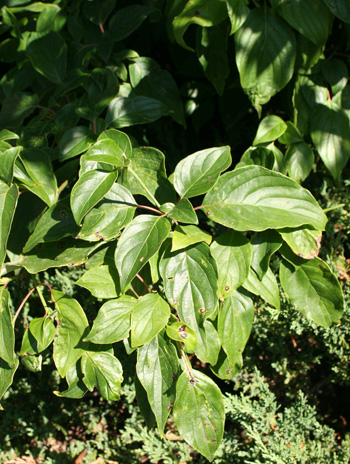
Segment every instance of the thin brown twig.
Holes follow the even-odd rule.
[[[147,289],[150,294],[151,292],[151,290],[147,283],[146,283],[142,277],[138,274],[136,274],[136,277],[144,284]]]

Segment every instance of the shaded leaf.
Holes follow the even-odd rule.
[[[82,126],[78,126],[70,129],[64,134],[60,143],[60,160],[63,161],[69,159],[78,155],[82,153],[88,149],[95,140],[94,134],[86,127]]]
[[[5,183],[9,185],[12,183],[13,177],[14,167],[15,161],[20,152],[23,147],[13,147],[0,152],[0,180],[4,181]]]
[[[306,142],[300,142],[291,144],[288,148],[285,155],[285,159],[288,173],[290,177],[299,182],[303,182],[307,178],[311,171],[314,161],[314,156],[311,148]]]
[[[16,357],[15,360],[14,365],[13,367],[9,367],[7,363],[1,359],[0,360],[0,400],[2,399],[7,390],[11,385],[12,384],[14,375],[18,367],[19,363],[18,359]],[[0,410],[4,410],[3,409],[0,403]]]
[[[196,214],[190,201],[186,198],[181,198],[178,202],[167,214],[168,217],[177,221],[189,224],[198,224],[198,218]]]
[[[317,256],[321,245],[322,232],[305,227],[298,229],[283,229],[279,231],[283,239],[289,246],[295,254],[304,259],[312,259]]]
[[[11,368],[15,366],[16,357],[14,349],[15,347],[15,337],[13,324],[12,320],[12,316],[9,307],[9,299],[10,295],[8,291],[2,286],[0,289],[0,356]]]
[[[268,230],[254,234],[251,240],[252,250],[252,259],[251,266],[260,280],[261,280],[268,270],[271,256],[281,247],[282,243],[281,238],[276,231],[268,229]]]
[[[244,283],[243,286],[245,289],[254,294],[259,296],[268,303],[273,306],[278,310],[280,309],[280,304],[279,289],[277,281],[275,277],[270,268],[269,267],[267,271],[260,280],[257,275],[253,269],[251,269],[247,279]]]
[[[123,40],[135,31],[149,15],[157,10],[153,6],[149,5],[131,5],[118,10],[112,17],[109,23],[109,29],[114,40],[119,41]]]
[[[183,226],[177,225],[172,235],[172,246],[171,251],[176,251],[187,247],[195,243],[204,242],[210,245],[212,238],[210,234],[193,225]]]
[[[83,397],[87,391],[87,388],[83,381],[83,374],[81,368],[81,362],[79,359],[78,362],[71,367],[68,371],[66,375],[66,380],[68,384],[68,389],[62,392],[56,391],[52,392],[57,396],[62,397],[79,399]]]
[[[5,260],[6,255],[6,251],[7,243],[10,232],[18,197],[18,188],[15,184],[10,187],[5,183],[0,180],[0,268]]]

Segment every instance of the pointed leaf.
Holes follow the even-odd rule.
[[[174,187],[181,197],[189,198],[200,195],[209,191],[215,184],[220,174],[230,166],[231,162],[230,147],[226,146],[227,147],[213,148],[200,151],[188,156],[177,164],[174,174]]]
[[[259,166],[248,166],[239,168],[234,171],[223,174],[215,186],[205,197],[203,201],[203,210],[213,220],[228,227],[241,231],[250,230],[260,231],[270,228],[297,227],[304,224],[308,224],[320,230],[324,230],[327,219],[321,208],[311,194],[294,181],[279,173],[271,171]]]
[[[253,269],[251,269],[247,279],[243,285],[243,287],[253,294],[260,296],[264,300],[273,306],[278,310],[280,309],[279,287],[276,278],[269,267],[267,271],[260,280],[257,275]]]
[[[166,325],[170,316],[170,308],[168,304],[159,294],[149,293],[140,298],[134,306],[131,316],[131,343],[132,347],[140,346],[152,340]]]
[[[307,178],[311,171],[314,161],[314,155],[311,148],[307,143],[303,142],[294,143],[289,146],[285,155],[285,159],[289,176],[293,179],[299,182],[303,182]]]
[[[172,246],[171,251],[176,251],[187,247],[193,244],[201,242],[208,243],[206,244],[210,245],[212,238],[210,234],[193,225],[183,226],[178,225],[175,229],[172,236]]]
[[[247,18],[250,10],[247,5],[247,0],[227,0],[226,3],[228,14],[231,24],[231,28],[230,35],[234,34],[241,26]]]
[[[293,31],[284,20],[267,7],[261,7],[251,10],[247,19],[235,35],[236,55],[236,62],[240,76],[241,86],[248,95],[254,106],[265,104],[288,83],[293,74],[296,54],[296,41]]]
[[[68,371],[66,375],[66,379],[68,384],[68,389],[62,392],[56,391],[52,392],[57,396],[62,397],[79,399],[83,397],[87,391],[87,388],[83,381],[83,374],[81,368],[81,362],[79,359],[78,362],[71,367]]]
[[[167,214],[168,217],[177,221],[189,224],[198,224],[198,218],[196,214],[190,201],[186,198],[181,198],[178,202]]]
[[[262,144],[273,141],[279,138],[286,131],[287,127],[286,123],[279,117],[275,115],[268,115],[260,122],[253,144],[254,145]]]
[[[112,187],[118,175],[118,171],[109,172],[97,170],[85,171],[74,186],[71,193],[71,208],[76,222],[79,226],[83,218],[106,194]]]
[[[127,225],[119,240],[115,255],[116,266],[119,272],[122,292],[126,288],[135,276],[151,257],[155,254],[169,234],[170,228],[170,224],[167,218],[147,215],[140,215],[133,219],[133,221]]]
[[[144,96],[136,96],[130,97],[116,97],[109,104],[106,117],[106,125],[117,128],[128,127],[134,125],[151,123],[162,117],[169,114],[169,110],[161,101]]]
[[[18,187],[15,185],[9,186],[0,180],[0,268],[5,260],[6,255],[6,251],[7,243],[10,232],[18,197]]]
[[[271,256],[281,247],[282,243],[281,237],[273,230],[268,229],[268,230],[254,234],[251,240],[252,250],[252,259],[251,266],[260,280],[262,280],[269,268],[269,264]]]
[[[29,329],[31,333],[36,340],[37,344],[37,354],[43,351],[50,345],[54,338],[56,329],[53,323],[50,318],[46,317],[42,317],[40,318],[36,318],[32,319],[29,325]]]
[[[95,386],[103,398],[114,401],[120,399],[121,385],[123,378],[123,370],[120,361],[110,353],[105,351],[99,351],[95,352],[91,351],[85,351],[82,357],[82,364],[83,380],[89,391],[93,391]]]
[[[84,159],[88,161],[93,161],[105,163],[110,164],[116,167],[123,167],[125,159],[123,156],[123,150],[110,138],[105,139],[101,139],[91,146],[88,150],[84,156]]]
[[[87,150],[95,140],[94,134],[86,127],[82,126],[78,126],[70,129],[66,132],[61,141],[60,146],[60,160],[64,161],[80,154]]]
[[[183,372],[177,382],[176,387],[176,401],[174,407],[174,417],[175,423],[181,435],[191,446],[202,454],[211,461],[215,457],[215,452],[219,446],[223,436],[225,415],[221,392],[217,385],[208,377],[204,374],[198,371],[193,371],[196,381],[192,383],[187,372]]]
[[[177,354],[175,347],[162,334],[158,334],[154,339],[137,349],[137,362],[136,369],[138,378],[146,391],[149,402],[156,419],[160,435],[163,436],[164,427],[169,414],[175,401],[175,389],[179,366]]]
[[[123,158],[127,159],[132,157],[132,146],[129,137],[123,132],[119,131],[115,129],[108,129],[101,133],[102,134],[98,137],[98,141],[104,139],[108,138],[114,141],[118,147],[122,150],[122,154]]]
[[[218,270],[218,288],[217,293],[220,299],[224,299],[230,296],[244,283],[248,276],[252,255],[252,247],[247,238],[242,233],[230,230],[215,238],[211,246],[211,252],[216,261]]]
[[[82,342],[89,329],[88,321],[84,312],[79,303],[74,299],[57,290],[53,290],[53,295],[55,302],[55,306],[58,312],[57,318],[59,322],[57,327],[56,336],[54,340],[54,352],[53,356],[56,367],[61,377],[65,376],[70,368],[79,360],[88,345]]]
[[[105,344],[114,343],[128,337],[131,326],[131,313],[137,301],[133,298],[123,294],[120,298],[110,300],[102,305],[94,322],[91,330],[87,337],[85,337],[85,341],[89,341],[96,344]]]
[[[254,307],[253,302],[245,292],[241,291],[236,291],[231,297],[226,300],[219,311],[218,322],[218,332],[221,340],[222,346],[228,357],[229,364],[233,365],[239,362],[246,344],[249,338],[252,328],[254,316]]]
[[[12,316],[9,307],[9,293],[3,286],[0,289],[0,357],[11,367],[15,366],[16,357],[14,349],[15,347],[15,338],[14,329],[12,321]]]
[[[21,151],[22,147],[12,147],[0,152],[0,180],[4,181],[6,184],[11,185],[13,179],[14,165],[17,157]]]
[[[109,23],[109,29],[114,40],[119,41],[123,40],[135,31],[149,15],[157,10],[153,6],[149,5],[131,5],[118,10],[116,14],[113,15]]]
[[[293,251],[296,254],[301,258],[306,259],[312,259],[317,256],[321,245],[322,232],[304,227],[303,228],[294,230],[295,229],[283,229],[279,231],[283,239],[289,246]]]
[[[15,358],[14,364],[11,368],[4,360],[0,359],[0,400],[2,399],[7,390],[11,385],[12,384],[14,375],[18,367],[19,363],[18,358]],[[2,410],[3,409],[0,403],[0,410]]]
[[[329,327],[334,323],[338,323],[343,312],[344,308],[344,301],[340,285],[336,277],[330,270],[327,264],[318,257],[308,261],[292,256],[293,264],[283,260],[280,266],[280,280],[284,290],[291,301],[301,313],[318,324],[324,327]]]
[[[103,266],[94,267],[83,274],[83,275],[75,284],[85,288],[91,292],[91,294],[97,298],[105,298],[109,299],[118,297],[120,294],[120,287],[119,276],[117,271],[114,266],[102,265]]]

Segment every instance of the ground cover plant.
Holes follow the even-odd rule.
[[[7,391],[17,377],[19,363],[38,376],[47,364],[56,368],[55,396],[79,400],[96,392],[107,401],[119,400],[126,369],[128,379],[135,377],[135,394],[148,427],[156,426],[162,438],[169,420],[187,443],[207,460],[226,459],[226,452],[258,462],[284,462],[295,457],[271,439],[271,453],[257,437],[267,433],[262,424],[249,425],[246,417],[258,418],[259,403],[222,395],[227,382],[245,378],[271,407],[271,417],[278,415],[273,393],[264,390],[251,349],[263,345],[268,354],[276,320],[293,330],[295,312],[299,315],[297,330],[328,330],[326,347],[341,338],[338,329],[344,310],[344,297],[332,251],[339,248],[321,240],[327,228],[327,241],[343,230],[342,255],[346,257],[347,214],[341,214],[333,235],[326,215],[345,205],[331,205],[328,196],[333,188],[342,198],[350,149],[349,76],[350,11],[345,0],[262,1],[220,0],[117,2],[110,0],[47,3],[10,0],[2,3],[0,56],[6,70],[0,82],[0,266],[0,398],[11,401]],[[240,448],[238,435],[224,450],[225,408],[250,432],[251,451]],[[305,423],[311,422],[315,411],[307,406],[302,394],[280,417],[287,435],[296,427],[289,422],[295,410],[307,409]],[[331,430],[320,425],[317,436],[328,435],[329,457],[335,454]],[[292,369],[275,360],[271,367],[279,374],[293,376]],[[77,290],[67,291],[56,271],[71,268],[66,281]],[[298,462],[311,453],[319,463],[323,455],[311,447],[299,453]],[[241,372],[246,344],[249,373]],[[43,309],[29,303],[37,292]],[[347,378],[336,363],[337,374],[345,383]],[[346,260],[339,276],[347,279]],[[263,303],[268,315],[258,311]]]

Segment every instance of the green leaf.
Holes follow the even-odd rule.
[[[230,364],[227,355],[222,348],[219,354],[217,363],[213,366],[211,366],[211,370],[215,375],[224,380],[231,380],[238,374],[242,367],[243,363],[243,358],[241,357],[238,362],[234,364]]]
[[[69,237],[59,241],[40,244],[24,255],[18,260],[18,265],[24,267],[29,273],[34,274],[55,267],[68,266],[72,267],[82,264],[86,262],[89,254],[93,251],[96,245],[77,240]]]
[[[66,379],[68,384],[68,389],[62,392],[56,391],[53,392],[56,396],[63,397],[79,399],[83,397],[87,391],[87,388],[83,381],[83,374],[81,368],[81,362],[79,359],[78,362],[71,367],[68,371],[66,375]]]
[[[120,294],[120,286],[119,277],[118,273],[115,268],[107,265],[101,265],[103,266],[94,267],[83,274],[83,275],[75,284],[85,288],[91,292],[91,294],[97,298],[105,298],[109,299],[118,297]]]
[[[102,132],[98,138],[98,141],[108,138],[114,141],[117,146],[118,146],[121,151],[122,149],[122,154],[123,158],[128,159],[132,157],[132,146],[129,137],[124,133],[115,129],[108,129],[103,132]]]
[[[284,134],[287,128],[286,123],[279,117],[275,115],[268,115],[261,121],[258,127],[257,133],[253,142],[253,145],[257,145],[262,144],[273,141],[277,139]]]
[[[118,175],[118,171],[116,170],[111,172],[94,169],[94,170],[84,172],[79,178],[72,190],[71,195],[71,207],[74,218],[77,224],[80,225],[83,218],[108,192],[112,187]]]
[[[9,307],[9,293],[3,286],[0,289],[0,357],[11,367],[15,366],[16,359],[15,350],[14,352],[15,344],[15,337],[13,324],[12,320],[12,316]]]
[[[46,317],[42,317],[40,318],[36,318],[32,319],[29,325],[29,329],[31,333],[35,339],[37,343],[36,353],[39,353],[43,351],[50,345],[54,338],[56,329],[53,323],[50,318]]]
[[[137,301],[133,298],[123,294],[120,298],[110,300],[102,305],[95,320],[94,320],[92,329],[85,340],[97,344],[105,344],[114,343],[128,337],[131,326],[131,313]]]
[[[226,300],[219,311],[218,322],[218,331],[223,348],[227,355],[230,366],[239,362],[251,332],[254,318],[254,307],[252,299],[243,291],[239,290]]]
[[[228,14],[231,24],[231,28],[230,35],[234,34],[241,26],[247,18],[250,10],[247,5],[247,0],[227,0],[226,3]]]
[[[0,152],[0,180],[4,181],[6,184],[11,185],[13,179],[14,165],[17,157],[21,151],[22,147],[14,147]]]
[[[137,376],[147,393],[148,400],[156,419],[160,435],[163,436],[164,427],[175,400],[175,381],[178,374],[179,368],[177,353],[175,347],[162,334],[158,334],[154,339],[137,349],[137,363],[136,368]]]
[[[88,322],[85,314],[78,301],[57,290],[53,290],[53,295],[55,302],[55,306],[58,313],[57,317],[58,322],[54,344],[54,352],[53,356],[56,367],[61,377],[65,377],[68,371],[81,357],[85,351],[87,344],[81,342],[89,330]]]
[[[85,216],[83,225],[78,235],[79,238],[89,241],[97,241],[101,240],[108,241],[117,237],[121,230],[133,219],[135,208],[129,205],[136,204],[133,197],[126,188],[119,184],[114,183],[111,189],[97,205]]]
[[[221,392],[217,385],[206,375],[198,371],[193,371],[195,382],[191,380],[187,372],[183,372],[177,382],[176,387],[176,401],[174,407],[174,417],[175,423],[182,437],[195,449],[205,456],[208,460],[212,461],[223,437],[225,415]]]
[[[251,10],[247,19],[235,35],[236,55],[236,61],[240,77],[241,85],[256,108],[268,102],[270,98],[286,86],[292,77],[293,73],[296,54],[296,40],[292,29],[270,9],[261,7]]]
[[[40,243],[45,242],[52,242],[63,239],[68,236],[75,236],[79,230],[79,229],[74,220],[70,206],[70,197],[67,196],[50,207],[38,221],[34,230],[30,236],[23,249],[23,252],[26,253]]]
[[[193,225],[183,226],[177,225],[173,233],[172,238],[172,246],[171,251],[176,251],[187,247],[195,243],[204,242],[210,245],[212,238],[210,234]]]
[[[310,135],[323,162],[332,175],[335,180],[338,180],[343,169],[349,160],[350,154],[350,142],[349,119],[344,110],[335,107],[331,108],[322,104],[318,104],[314,109],[310,117]]]
[[[186,324],[183,322],[179,321],[167,326],[166,329],[167,336],[173,340],[177,341],[182,343],[184,351],[188,353],[194,353],[197,347],[198,339],[197,333]]]
[[[152,340],[166,325],[170,316],[170,308],[167,302],[158,294],[148,293],[140,298],[134,306],[131,316],[131,343],[132,347],[138,347]]]
[[[285,155],[285,159],[289,176],[295,180],[299,182],[303,182],[307,178],[311,171],[314,161],[314,156],[311,148],[306,142],[300,142],[291,144],[288,148]]]
[[[246,166],[222,175],[216,185],[205,197],[203,201],[203,210],[213,220],[228,227],[242,231],[251,230],[260,231],[270,228],[297,227],[301,225],[308,224],[320,230],[324,230],[327,218],[310,192],[302,188],[299,184],[283,175],[258,166]]]
[[[350,6],[347,0],[338,0],[334,2],[330,0],[324,0],[327,5],[330,9],[332,13],[343,21],[347,23],[350,23]]]
[[[98,140],[94,145],[92,145],[84,156],[84,160],[89,161],[93,161],[105,163],[110,164],[116,167],[121,167],[124,165],[125,159],[123,156],[123,151],[111,138],[107,138]]]
[[[115,255],[116,266],[119,272],[121,284],[121,289],[123,292],[139,271],[146,263],[158,250],[163,242],[168,236],[170,229],[170,224],[167,218],[148,215],[140,215],[133,219],[133,221],[127,225],[119,240]]]
[[[49,4],[41,11],[37,19],[36,24],[36,32],[48,32],[53,31],[58,32],[62,29],[65,24],[66,20],[66,16],[64,11],[57,5],[53,4]]]
[[[130,81],[131,85],[137,94],[161,101],[168,108],[170,116],[176,121],[184,126],[186,126],[184,110],[180,94],[175,81],[170,73],[166,70],[162,70],[156,62],[150,58],[142,57],[133,58],[133,63],[129,65]]]
[[[167,107],[161,101],[144,96],[130,96],[128,97],[116,97],[109,104],[106,117],[106,125],[117,128],[128,127],[133,125],[144,124],[153,122],[162,117],[169,114]]]
[[[15,95],[8,96],[2,101],[2,105],[0,113],[0,128],[9,128],[13,129],[18,127],[22,125],[24,118],[28,117],[36,109],[36,105],[38,105],[38,95],[28,92],[19,92]]]
[[[183,197],[189,198],[200,195],[209,191],[214,186],[218,179],[221,172],[227,169],[231,164],[230,146],[213,148],[200,151],[188,156],[179,162],[175,169],[174,176],[174,186],[176,191]]]
[[[57,182],[53,170],[49,155],[44,150],[36,149],[24,149],[15,164],[14,175],[20,183],[24,187],[38,196],[49,206],[53,205],[57,199]]]
[[[261,280],[258,277],[255,271],[251,269],[247,280],[244,282],[243,287],[250,292],[256,295],[261,296],[261,298],[274,307],[278,310],[280,309],[280,304],[279,289],[277,281],[273,273],[269,267],[267,271],[263,276]]]
[[[6,251],[7,243],[10,232],[18,197],[18,187],[15,185],[9,186],[5,183],[0,180],[0,268],[5,260],[6,255]]]
[[[338,323],[343,312],[344,308],[344,301],[340,285],[336,277],[330,270],[326,263],[317,257],[311,260],[305,261],[299,258],[292,256],[290,252],[287,259],[293,262],[282,261],[280,268],[280,280],[283,288],[290,300],[303,315],[320,325],[324,327],[329,327],[334,323]]]
[[[82,358],[82,363],[83,380],[89,391],[93,391],[95,386],[103,398],[114,401],[120,399],[121,385],[123,378],[123,370],[120,361],[110,353],[105,351],[84,351]]]
[[[47,34],[37,34],[38,38],[31,41],[26,50],[26,53],[30,60],[35,70],[47,78],[47,79],[56,84],[60,84],[65,76],[66,72],[67,46],[63,38],[56,32],[52,31]]]
[[[190,201],[186,198],[181,198],[178,202],[167,214],[168,217],[176,221],[177,221],[189,224],[198,224],[198,218],[196,214]]]
[[[189,50],[193,50],[185,42],[183,37],[186,31],[191,24],[196,24],[202,27],[211,27],[216,25],[223,21],[227,16],[227,11],[224,2],[214,0],[193,0],[193,1],[185,3],[184,7],[180,13],[175,16],[173,23],[174,35],[176,40],[180,45]]]
[[[165,164],[165,158],[164,154],[155,148],[147,147],[140,147],[133,150],[129,165],[126,169],[122,171],[118,182],[125,186],[134,195],[139,194],[144,196],[153,204],[159,207],[162,203],[171,202],[176,203],[176,194],[172,185],[166,177]]]
[[[0,140],[15,140],[19,138],[19,136],[15,133],[9,130],[5,129],[0,131]]]
[[[14,366],[10,367],[9,367],[7,363],[0,359],[0,400],[2,399],[7,390],[11,385],[12,384],[14,375],[18,367],[19,363],[18,359],[16,358],[15,357]],[[4,410],[3,409],[0,403],[0,410]]]
[[[317,45],[323,46],[327,41],[330,31],[332,23],[332,16],[322,0],[294,0],[288,3],[284,2],[279,2],[277,10],[278,14],[284,18],[291,26],[310,40]]]
[[[278,141],[283,144],[289,145],[290,144],[296,143],[303,142],[303,138],[296,126],[292,123],[292,122],[289,121],[285,122],[285,123],[287,127],[284,133],[279,137]]]
[[[217,295],[223,300],[230,296],[244,283],[248,276],[252,255],[252,247],[247,238],[238,231],[229,230],[215,238],[211,246],[211,252],[216,261],[218,270],[218,286]]]
[[[246,150],[242,156],[240,162],[236,166],[236,168],[242,167],[250,165],[259,165],[267,168],[272,170],[274,166],[276,161],[274,152],[270,149],[266,147],[262,146],[255,147],[250,147]]]
[[[321,245],[322,232],[304,227],[303,228],[294,230],[295,229],[283,229],[279,231],[283,239],[289,246],[293,251],[296,254],[301,258],[306,259],[312,259],[317,256]]]
[[[251,240],[252,250],[252,259],[251,266],[257,275],[260,280],[261,280],[268,270],[271,256],[281,247],[282,243],[281,238],[275,230],[268,230],[254,234]]]
[[[86,127],[82,126],[78,126],[70,129],[64,134],[60,143],[60,160],[64,161],[80,154],[87,150],[95,140],[94,134]]]
[[[147,428],[152,429],[155,424],[155,417],[148,399],[147,393],[136,375],[134,379],[135,389],[137,404],[146,423]]]
[[[28,371],[33,372],[40,372],[42,369],[42,356],[40,355],[36,356],[32,355],[28,355],[21,358],[21,362],[22,364]]]
[[[113,15],[109,23],[109,29],[114,40],[117,41],[122,41],[134,32],[143,22],[149,15],[157,10],[153,6],[149,5],[131,5],[117,11],[116,15]]]

